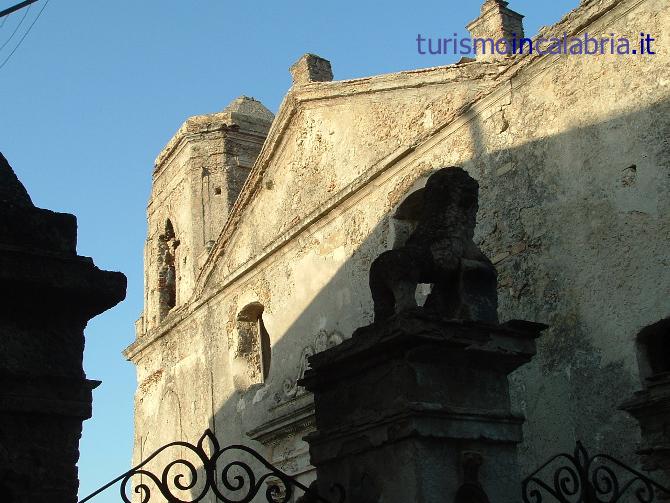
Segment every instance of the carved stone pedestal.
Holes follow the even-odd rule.
[[[535,339],[546,326],[528,322],[510,322],[503,325],[447,320],[420,308],[398,313],[387,320],[357,330],[352,338],[335,347],[309,358],[311,366],[301,384],[314,393],[317,431],[308,436],[312,464],[316,467],[319,493],[328,499],[332,483],[344,484],[348,502],[367,503],[382,501],[386,503],[475,501],[494,501],[498,503],[519,501],[520,479],[516,457],[516,444],[521,441],[523,417],[510,413],[508,374],[531,359],[535,352]]]

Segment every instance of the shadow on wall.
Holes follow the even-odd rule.
[[[519,448],[522,469],[526,474],[555,452],[570,452],[578,438],[593,451],[601,451],[635,463],[639,431],[634,421],[616,407],[639,387],[635,338],[640,329],[670,314],[670,252],[668,248],[670,200],[670,105],[667,100],[652,107],[507,149],[488,151],[484,126],[477,118],[468,125],[475,156],[459,160],[448,145],[440,146],[444,162],[431,162],[424,174],[451,163],[464,167],[480,184],[480,204],[476,241],[498,268],[499,320],[520,319],[549,323],[550,328],[538,342],[538,357],[512,377],[515,407],[527,417],[524,444]],[[406,194],[394,202],[395,210],[378,223],[284,334],[268,349],[262,319],[267,313],[261,305],[250,305],[238,315],[238,330],[254,333],[259,341],[255,348],[231,348],[242,357],[248,349],[256,352],[257,382],[245,391],[238,391],[216,412],[210,423],[222,444],[236,432],[234,424],[242,424],[248,433],[285,410],[295,414],[304,399],[293,382],[303,370],[310,347],[321,349],[352,334],[348,324],[357,319],[359,325],[372,322],[372,303],[367,281],[370,264],[389,245],[400,247],[412,226],[412,209],[418,196]],[[325,332],[304,333],[326,315],[328,321]],[[296,369],[292,381],[286,382],[287,375],[280,375],[275,360],[282,361],[282,367]],[[265,445],[250,440],[246,443],[263,453],[269,453]],[[262,396],[275,397],[271,413],[268,400],[256,400],[260,389]],[[247,405],[243,410],[238,407],[241,398]],[[426,291],[417,294],[420,303]]]

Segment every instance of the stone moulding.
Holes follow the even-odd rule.
[[[47,413],[52,415],[85,419],[91,418],[92,413],[92,391],[100,385],[101,381],[95,380],[48,376],[49,377],[37,376],[29,377],[2,373],[0,376],[3,386],[0,392],[0,410],[24,414],[42,414]]]
[[[346,340],[336,347],[314,355],[310,360],[311,367],[331,371],[338,371],[342,377],[357,374],[368,368],[376,365],[378,361],[387,359],[392,352],[414,346],[419,347],[422,343],[429,342],[470,352],[476,352],[484,355],[489,354],[493,357],[501,352],[505,353],[505,359],[493,359],[490,364],[510,371],[529,361],[535,353],[535,339],[539,337],[542,330],[549,328],[545,324],[519,320],[511,320],[502,324],[485,323],[472,321],[452,320],[444,320],[418,307],[395,316],[380,330],[379,323],[357,329],[351,338]],[[320,384],[317,373],[310,368],[298,384],[311,388]]]
[[[475,437],[480,440],[494,443],[503,442],[518,443],[522,437],[523,416],[456,410],[451,407],[435,408],[432,404],[416,403],[409,403],[404,410],[389,411],[383,415],[362,417],[357,422],[309,433],[305,438],[313,447],[312,462],[318,464],[334,460],[344,455],[359,454],[366,451],[375,449],[385,444],[391,444],[414,438],[443,438],[468,440]],[[361,440],[355,443],[351,443],[352,436],[356,436]],[[489,430],[487,434],[480,433]]]
[[[306,392],[303,387],[299,386],[298,382],[304,375],[309,366],[308,359],[315,354],[340,344],[344,339],[343,335],[337,331],[329,332],[325,330],[321,330],[316,335],[313,343],[305,347],[301,353],[297,374],[295,379],[286,378],[283,384],[283,390],[284,396],[290,399],[294,397],[298,397],[302,395]]]
[[[242,114],[235,112],[228,112],[224,111],[216,113],[200,116],[196,116],[188,118],[171,139],[155,160],[153,174],[154,178],[159,175],[163,167],[174,154],[178,150],[190,141],[199,136],[215,133],[223,133],[227,132],[234,133],[238,131],[241,125],[250,125],[249,118]],[[265,136],[259,132],[257,136],[262,142],[265,138]]]
[[[309,403],[287,413],[284,413],[274,418],[247,432],[248,437],[265,445],[270,445],[275,444],[282,439],[304,431],[314,426],[314,403],[310,399]]]

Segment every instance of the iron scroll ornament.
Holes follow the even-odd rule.
[[[545,496],[548,496],[547,502],[572,503],[622,503],[632,501],[639,503],[651,503],[657,500],[657,494],[670,497],[670,489],[666,488],[618,460],[608,455],[603,454],[589,455],[579,440],[573,454],[558,454],[550,459],[522,482],[523,503],[545,503]],[[545,482],[539,475],[553,464],[554,468],[552,482]],[[622,474],[625,478],[621,478],[616,474]],[[634,496],[630,499],[623,499],[628,496]]]
[[[196,503],[202,500],[211,490],[219,501],[226,503],[249,503],[261,492],[265,482],[265,498],[268,503],[289,503],[295,487],[299,489],[312,501],[324,503],[343,503],[345,499],[345,491],[341,485],[335,484],[330,490],[338,498],[332,501],[326,499],[271,464],[257,452],[249,447],[241,445],[232,445],[221,448],[213,432],[207,429],[196,445],[180,441],[173,442],[165,445],[154,452],[141,463],[78,502],[85,503],[112,486],[120,482],[120,496],[125,503],[148,503],[152,496],[152,489],[157,489],[161,497],[169,503]],[[167,463],[159,476],[146,469],[147,465],[159,455],[169,449],[175,447],[185,449],[194,454],[201,466],[197,466],[182,456]],[[249,464],[241,459],[230,461],[221,468],[217,468],[217,463],[223,460],[223,455],[237,452],[256,461],[267,470],[258,477]],[[147,481],[142,478],[134,487],[133,491],[139,499],[134,502],[127,494],[131,478],[146,477]],[[181,499],[174,491],[192,492],[188,499]],[[211,454],[207,454],[206,443],[209,443]],[[204,481],[199,480],[199,475],[204,473]],[[170,476],[177,468],[180,472]]]

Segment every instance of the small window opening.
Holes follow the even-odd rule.
[[[222,191],[221,187],[216,187],[214,190],[214,194],[217,195],[221,195]]]
[[[255,384],[262,384],[268,378],[271,362],[271,345],[270,338],[264,323],[262,315],[265,307],[257,301],[244,307],[237,316],[237,340],[235,344],[233,358],[234,364],[235,386],[238,390],[244,390]]]
[[[637,166],[633,164],[623,170],[621,181],[623,187],[629,187],[633,185],[637,182]]]
[[[159,306],[159,312],[161,321],[176,305],[177,282],[176,253],[180,242],[176,238],[173,226],[169,218],[166,223],[165,230],[163,234],[159,236],[158,251],[159,255],[158,260],[159,265],[158,278]]]

